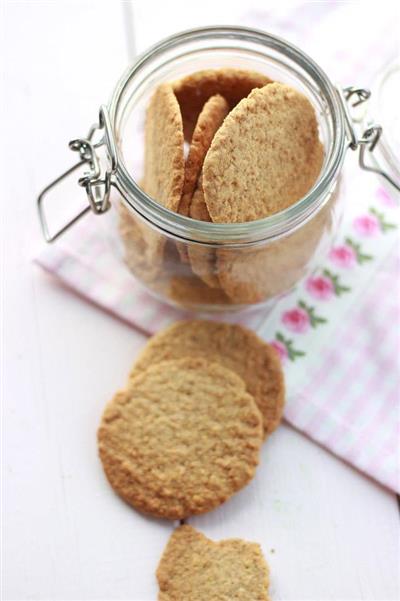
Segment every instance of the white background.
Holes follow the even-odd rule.
[[[189,3],[164,3],[162,7],[153,2],[40,2],[6,2],[3,7],[3,54],[6,69],[1,199],[5,268],[3,281],[4,305],[2,331],[5,365],[3,376],[2,489],[3,515],[3,599],[8,600],[120,600],[153,601],[158,596],[154,572],[173,525],[144,517],[121,502],[107,485],[96,452],[96,428],[104,404],[123,382],[135,355],[144,342],[143,336],[73,295],[32,265],[32,258],[43,246],[35,212],[35,198],[40,188],[74,160],[67,148],[68,139],[85,134],[137,46],[141,48],[173,29],[201,23],[198,5],[185,23]],[[285,425],[265,444],[260,468],[253,483],[224,506],[207,515],[189,521],[214,539],[238,536],[260,542],[271,568],[271,596],[273,600],[390,600],[399,599],[399,513],[396,497]],[[200,3],[208,13],[208,22],[225,20],[227,3]],[[165,25],[166,16],[173,16],[173,25]]]

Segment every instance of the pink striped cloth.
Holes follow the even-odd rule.
[[[387,258],[384,268],[376,273],[362,300],[354,303],[335,329],[334,343],[326,346],[319,359],[311,363],[307,382],[296,394],[296,402],[289,403],[285,415],[287,420],[309,436],[321,444],[393,490],[400,491],[399,472],[399,452],[400,430],[399,409],[400,371],[399,358],[400,294],[394,283],[399,282],[400,266],[398,248],[394,248]]]
[[[392,490],[400,492],[399,442],[400,438],[399,402],[399,333],[400,329],[399,294],[399,214],[396,200],[372,175],[361,173],[355,164],[347,169],[344,188],[346,210],[341,231],[328,256],[322,259],[320,268],[266,314],[262,311],[241,315],[218,315],[219,319],[242,323],[255,330],[279,351],[284,366],[287,385],[286,420],[314,440]],[[278,18],[264,9],[251,10],[237,18],[239,23],[265,28],[287,37],[306,48],[334,77],[341,76],[343,84],[368,83],[374,72],[392,56],[396,42],[391,25],[379,11],[369,14],[370,8],[366,3],[362,29],[357,22],[357,44],[351,34],[359,16],[358,3],[327,3],[307,3],[292,9],[282,9]],[[98,227],[99,217],[90,216],[74,228],[73,232],[39,256],[36,261],[72,290],[146,334],[151,334],[175,320],[188,315],[156,301],[140,286],[114,255],[107,239]],[[340,44],[327,43],[340,30]],[[358,72],[357,82],[350,76]]]

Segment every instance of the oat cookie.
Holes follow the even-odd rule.
[[[207,206],[204,199],[204,193],[202,185],[202,176],[200,175],[195,192],[194,192],[189,209],[189,214],[191,218],[195,219],[200,221],[211,222],[211,218],[208,211]]]
[[[156,231],[150,230],[147,226],[140,222],[138,217],[134,217],[126,207],[121,204],[117,207],[119,220],[118,225],[119,232],[124,248],[124,261],[133,274],[147,282],[153,282],[159,277],[163,262],[163,253],[165,244],[162,240],[160,235]]]
[[[221,288],[217,272],[217,260],[216,249],[210,246],[202,246],[192,244],[187,247],[190,262],[193,273],[200,277],[210,288]],[[204,201],[204,196],[202,188],[202,179],[200,175],[197,188],[193,196],[190,208],[190,216],[199,220],[207,221],[211,221],[209,217],[208,211]]]
[[[143,187],[144,191],[164,207],[176,212],[178,208],[182,192],[184,180],[184,160],[182,119],[179,106],[170,84],[161,84],[154,93],[151,99],[147,110],[145,128],[145,153]]]
[[[336,191],[325,205],[314,218],[286,238],[282,238],[266,246],[246,249],[217,249],[217,260],[218,278],[221,286],[233,303],[250,304],[262,302],[287,292],[310,270],[310,261],[319,254],[317,250],[331,233],[333,225],[334,207],[338,198]]]
[[[259,460],[259,452],[262,441],[262,418],[253,398],[245,390],[245,385],[239,376],[218,364],[199,358],[187,358],[157,363],[132,379],[126,389],[116,394],[105,410],[98,433],[99,453],[107,477],[112,487],[124,500],[145,513],[170,519],[182,519],[191,515],[204,513],[222,504],[251,480]]]
[[[176,529],[171,536],[160,561],[157,571],[157,578],[160,590],[158,600],[164,601],[269,601],[268,591],[269,583],[269,570],[259,545],[238,539],[228,539],[215,543],[189,525],[183,525]]]
[[[280,83],[272,83],[262,88],[254,90],[231,111],[216,134],[204,162],[203,169],[203,186],[205,199],[212,221],[219,223],[241,223],[266,217],[279,212],[293,204],[309,191],[319,175],[323,160],[323,148],[318,136],[318,125],[314,108],[305,96],[288,86]]]
[[[217,94],[222,95],[228,102],[231,109],[242,99],[246,97],[255,88],[263,87],[272,81],[266,76],[254,71],[230,68],[202,70],[188,75],[173,83],[173,88],[181,109],[186,139],[190,141],[201,110],[209,98]]]
[[[147,108],[145,127],[145,145],[143,190],[161,205],[172,211],[177,212],[182,193],[184,180],[184,160],[182,119],[179,106],[170,84],[161,84],[154,93]],[[165,243],[165,238],[147,226],[140,226],[150,264],[162,263],[162,256]]]
[[[219,280],[217,269],[216,250],[212,247],[206,247],[191,245],[188,249],[190,263],[193,273],[197,275],[208,287],[215,289],[220,289],[221,287]]]
[[[118,214],[118,228],[123,247],[123,256],[125,264],[134,275],[142,280],[156,292],[161,294],[167,285],[172,274],[176,275],[180,273],[190,275],[191,268],[180,263],[175,241],[163,238],[162,253],[154,253],[158,240],[162,236],[158,232],[151,230],[148,225],[142,222],[138,216],[120,203],[116,207]]]
[[[220,285],[232,301],[241,304],[254,304],[263,302],[286,292],[298,282],[306,271],[306,260],[302,260],[301,257],[288,257],[286,248],[282,247],[272,248],[251,249],[247,252],[229,251],[218,251],[217,268]],[[282,250],[285,256],[280,256],[279,251]]]
[[[179,213],[186,216],[189,216],[189,208],[191,201],[201,170],[205,156],[211,144],[213,137],[225,118],[229,111],[229,106],[227,102],[221,95],[218,94],[209,98],[204,105],[198,118],[190,145],[189,152],[185,166],[185,176],[182,197],[179,206]]]
[[[221,305],[230,304],[231,301],[221,288],[211,288],[200,279],[194,275],[177,275],[170,278],[169,285],[166,290],[166,293],[169,298],[186,309],[195,310],[199,304],[206,305]]]
[[[284,380],[280,361],[276,352],[271,346],[265,343],[252,331],[239,325],[203,320],[186,320],[176,322],[152,337],[142,351],[133,367],[130,377],[134,377],[146,370],[148,366],[162,361],[184,357],[203,357],[219,363],[234,372],[244,380],[247,390],[254,398],[262,414],[265,434],[269,434],[279,425],[282,415],[284,403]]]

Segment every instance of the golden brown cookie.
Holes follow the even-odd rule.
[[[218,276],[216,257],[216,249],[210,246],[211,247],[191,245],[188,249],[190,263],[193,273],[197,275],[208,287],[215,289],[220,289],[221,287]]]
[[[262,88],[254,90],[231,111],[216,134],[204,162],[203,169],[203,185],[205,201],[213,223],[240,223],[263,218],[277,213],[293,204],[309,191],[319,175],[323,160],[323,148],[318,136],[318,125],[314,108],[304,95],[284,84],[272,83]]]
[[[158,600],[163,601],[269,601],[268,591],[269,583],[269,570],[259,545],[238,539],[228,539],[215,543],[189,525],[182,525],[173,532],[164,551],[157,570],[157,578],[160,590]]]
[[[162,361],[184,357],[203,357],[219,363],[234,372],[244,380],[247,390],[254,398],[262,414],[265,433],[269,434],[279,425],[282,415],[285,395],[283,374],[279,358],[274,348],[264,342],[252,331],[240,325],[202,320],[177,321],[152,337],[142,351],[133,367],[130,377],[134,377],[146,370],[148,366]]]
[[[268,300],[291,289],[305,273],[306,260],[302,260],[299,256],[288,257],[285,249],[279,247],[273,248],[249,249],[245,251],[241,250],[218,251],[217,268],[220,285],[232,301],[238,304],[257,304]],[[279,252],[283,250],[283,256]]]
[[[154,231],[133,212],[120,203],[116,206],[118,213],[118,228],[123,247],[123,257],[126,265],[132,273],[158,293],[162,293],[165,289],[172,274],[176,275],[181,273],[188,275],[192,272],[188,266],[181,264],[175,242]],[[153,253],[158,237],[163,237],[162,253],[157,254]]]
[[[326,240],[330,238],[332,231],[335,205],[339,196],[336,191],[320,211],[302,227],[286,237],[282,238],[263,247],[258,246],[246,249],[217,249],[217,260],[218,278],[221,286],[233,303],[241,304],[250,304],[263,302],[287,292],[294,286],[310,271],[312,260],[320,254],[317,250],[322,245],[326,244]]]
[[[204,199],[204,193],[202,185],[202,176],[200,175],[197,186],[192,198],[189,209],[189,214],[191,218],[195,219],[200,221],[211,222],[211,218],[208,211],[207,206]]]
[[[219,95],[215,95],[208,99],[199,115],[190,145],[189,151],[185,166],[185,177],[182,195],[178,211],[182,215],[189,216],[192,199],[205,157],[214,136],[229,111],[229,106],[225,99]],[[182,262],[189,262],[188,253],[188,246],[182,243],[176,243]]]
[[[204,310],[204,305],[229,305],[231,301],[221,288],[211,288],[207,285],[199,278],[194,275],[177,275],[170,278],[166,291],[167,296],[176,303],[185,308],[191,310],[197,310],[199,303]]]
[[[154,93],[151,99],[146,113],[145,134],[145,154],[143,188],[145,192],[163,206],[172,211],[177,211],[181,198],[184,180],[184,160],[183,139],[182,118],[177,100],[170,84],[161,84]]]
[[[245,385],[239,376],[218,364],[199,358],[187,358],[156,363],[131,380],[126,390],[117,393],[105,409],[98,433],[99,454],[107,477],[112,487],[124,500],[145,513],[170,519],[182,519],[191,515],[204,513],[222,504],[252,479],[259,459],[259,452],[262,441],[262,419],[254,400],[245,390]]]
[[[182,78],[172,84],[181,109],[186,139],[190,141],[200,113],[204,105],[210,97],[220,93],[228,102],[231,109],[242,99],[246,97],[255,88],[263,87],[272,81],[266,76],[254,71],[230,68],[221,68],[198,71]]]
[[[202,280],[211,288],[221,288],[217,272],[217,262],[216,249],[211,246],[203,246],[192,244],[187,247],[189,259],[193,273],[197,275]],[[204,201],[204,196],[202,188],[202,179],[200,175],[197,187],[192,199],[190,207],[190,216],[199,220],[207,221],[211,221],[209,217],[207,208]]]
[[[150,101],[146,115],[143,189],[147,194],[164,207],[172,211],[177,212],[182,193],[184,180],[184,159],[182,119],[179,106],[170,84],[161,84],[154,93]],[[162,257],[166,238],[147,226],[140,226],[147,253],[149,265],[162,263]]]
[[[160,271],[163,263],[163,251],[165,243],[159,234],[140,221],[138,217],[133,215],[126,207],[121,204],[117,207],[119,223],[118,224],[119,233],[124,247],[124,261],[132,273],[147,283],[155,281],[160,275]]]
[[[188,216],[191,201],[201,170],[205,156],[211,144],[213,137],[225,118],[229,111],[229,106],[227,102],[221,95],[218,94],[209,98],[204,105],[198,118],[191,141],[188,155],[185,166],[185,176],[182,197],[179,206],[179,213],[183,215]]]

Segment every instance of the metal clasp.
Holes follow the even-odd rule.
[[[86,138],[72,140],[69,144],[70,149],[79,153],[80,161],[74,165],[53,181],[40,193],[37,199],[37,204],[40,222],[44,237],[47,242],[53,242],[86,214],[91,210],[97,215],[105,213],[110,207],[110,198],[111,178],[117,168],[117,156],[114,139],[112,135],[111,127],[107,108],[102,104],[99,114],[99,123],[92,126]],[[45,213],[44,200],[48,192],[83,165],[87,165],[88,169],[78,181],[79,185],[85,188],[89,205],[53,234],[50,233]],[[101,163],[97,151],[102,145],[106,146],[108,159],[110,164],[102,173]],[[97,143],[93,142],[94,134],[99,130],[104,130],[103,135]]]
[[[376,165],[367,163],[367,151],[372,154],[377,144],[382,133],[382,128],[380,125],[373,123],[368,124],[367,128],[363,130],[362,134],[358,135],[355,125],[357,123],[362,123],[365,119],[365,114],[358,116],[351,113],[351,109],[354,109],[369,100],[371,92],[365,88],[348,87],[343,89],[337,88],[338,95],[340,99],[344,113],[347,133],[349,140],[349,148],[353,150],[359,150],[359,164],[362,169],[376,173],[384,178],[398,191],[400,191],[400,185],[386,172],[381,169]]]

